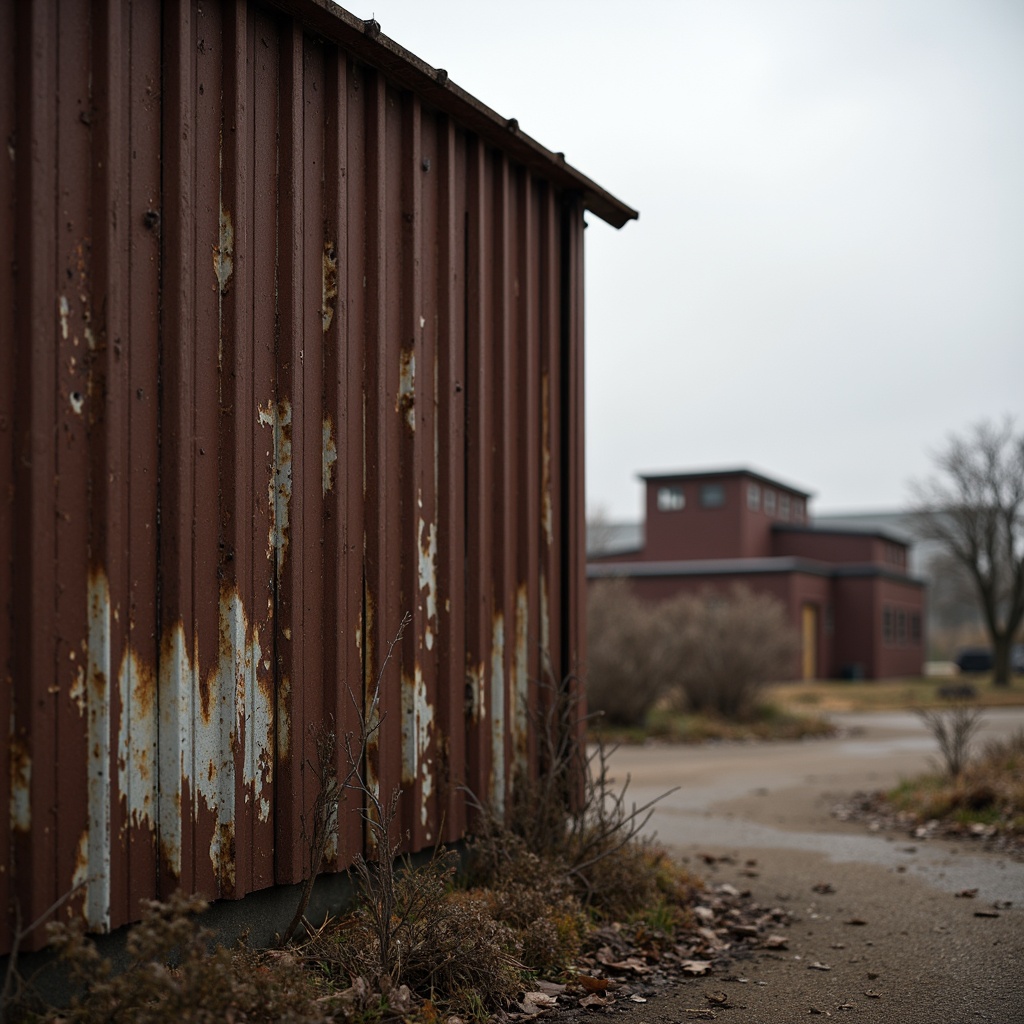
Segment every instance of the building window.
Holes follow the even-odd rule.
[[[758,511],[760,507],[760,487],[756,484],[750,483],[747,488],[747,501],[748,509],[752,511]]]
[[[719,484],[704,484],[700,490],[700,502],[702,507],[707,508],[717,508],[722,507],[725,503],[725,491],[723,485]]]
[[[921,619],[920,614],[915,612],[910,614],[910,632],[912,644],[918,646],[921,644]]]
[[[883,640],[885,644],[890,645],[893,643],[893,613],[891,608],[887,606],[883,610]]]
[[[788,520],[790,516],[790,496],[785,494],[779,494],[779,517],[784,520]]]
[[[793,501],[793,517],[795,521],[799,522],[803,521],[804,515],[804,504],[803,500],[799,498],[795,498]]]
[[[776,495],[774,491],[766,489],[764,495],[764,510],[767,516],[775,516],[776,500]]]
[[[681,487],[664,486],[659,488],[657,492],[657,507],[658,511],[665,512],[682,510],[685,506],[685,498]]]
[[[897,613],[896,619],[897,621],[897,642],[901,645],[906,643],[907,639],[907,624],[905,611],[901,609]]]

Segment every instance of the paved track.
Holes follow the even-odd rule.
[[[771,1024],[825,1014],[898,1024],[981,1021],[1024,1022],[1024,863],[986,852],[970,842],[927,841],[869,833],[862,824],[838,822],[829,812],[834,803],[857,790],[885,788],[927,769],[937,747],[915,715],[887,714],[836,716],[843,738],[778,744],[725,744],[697,747],[622,747],[612,757],[613,772],[619,780],[631,775],[629,791],[639,803],[677,785],[682,788],[660,802],[650,827],[710,882],[726,881],[751,891],[759,901],[783,906],[797,916],[788,951],[761,955],[737,972],[747,980],[699,979],[633,1013],[640,1021],[673,1022],[699,1018],[689,1011],[706,1006],[703,989],[727,991],[733,1008],[716,1010],[718,1020]],[[1024,710],[987,711],[979,741],[1024,727]],[[701,854],[733,860],[706,867]],[[955,896],[964,889],[978,889],[974,900]],[[999,903],[998,917],[975,916]],[[817,893],[814,885],[832,885],[833,893]],[[829,972],[808,968],[811,963],[827,963]]]

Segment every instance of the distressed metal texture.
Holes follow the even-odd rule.
[[[21,921],[31,923],[65,895],[59,911],[103,932],[134,920],[140,900],[182,888],[222,899],[300,880],[310,868],[304,833],[316,792],[316,737],[326,727],[338,734],[337,769],[347,769],[344,739],[367,713],[377,727],[361,770],[369,786],[402,793],[394,836],[415,851],[465,833],[468,790],[501,808],[521,774],[542,770],[534,722],[551,688],[569,686],[583,655],[582,241],[584,208],[625,220],[631,211],[387,39],[371,39],[351,15],[310,2],[39,0],[0,7],[0,138],[0,244],[15,257],[0,276],[0,580],[0,716],[10,828],[0,832],[0,900],[17,897]],[[347,793],[325,867],[341,871],[368,845],[360,798]],[[412,622],[384,664],[404,613]]]

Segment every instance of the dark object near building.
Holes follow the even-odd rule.
[[[973,647],[960,650],[955,660],[957,665],[961,672],[976,673],[991,671],[993,664],[993,657],[991,649],[986,647]]]
[[[819,529],[810,522],[809,493],[743,468],[643,476],[647,489],[644,539],[628,550],[622,545],[607,555],[593,554],[588,561],[588,578],[627,577],[640,596],[657,602],[683,592],[726,592],[737,583],[780,599],[802,639],[802,655],[794,670],[795,678],[877,678],[919,674],[924,660],[924,584],[907,572],[907,543],[881,530]]]
[[[54,905],[101,933],[136,919],[140,900],[183,890],[227,899],[300,881],[309,868],[303,832],[315,805],[316,730],[331,722],[341,736],[354,729],[405,611],[413,620],[389,664],[365,776],[385,794],[403,788],[397,832],[414,852],[465,833],[468,789],[500,808],[518,771],[537,771],[538,679],[568,680],[583,658],[583,247],[585,210],[620,226],[636,213],[380,32],[325,0],[149,2],[0,3],[0,369],[0,801],[11,827],[0,829],[0,953],[10,949],[12,921],[33,922]],[[364,847],[363,821],[354,800],[344,806],[325,869],[342,871]]]

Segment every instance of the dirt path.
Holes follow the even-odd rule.
[[[652,823],[661,838],[711,883],[725,882],[750,891],[759,902],[784,907],[796,918],[788,932],[790,948],[738,962],[732,976],[698,978],[630,1012],[638,1022],[682,1022],[713,1012],[717,1020],[772,1024],[828,1015],[868,1021],[954,1024],[979,1021],[1024,1022],[1024,863],[982,851],[977,845],[869,833],[863,825],[836,821],[829,808],[856,790],[887,787],[926,768],[935,745],[914,715],[840,716],[842,727],[855,733],[839,740],[773,745],[621,748],[612,759],[616,776],[632,775],[630,791],[639,802],[677,784],[683,789],[662,801]],[[1024,711],[988,712],[985,727],[987,735],[1005,735],[1024,724]],[[726,994],[728,1007],[709,1002],[708,994]],[[956,895],[976,888],[973,899]]]

